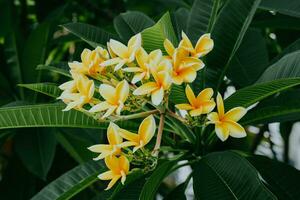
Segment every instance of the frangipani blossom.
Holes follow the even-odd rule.
[[[188,85],[187,84],[185,91],[187,98],[188,98],[189,104],[177,104],[176,107],[177,108],[180,110],[185,110],[189,111],[189,114],[194,117],[194,116],[198,116],[202,114],[206,114],[211,112],[214,108],[215,107],[215,103],[213,99],[212,100],[213,93],[213,89],[211,88],[207,88],[203,90],[199,93],[197,97],[196,98],[190,86]]]
[[[112,39],[111,38],[107,45],[109,50],[111,53],[113,58],[102,63],[101,66],[107,66],[116,65],[114,69],[116,71],[120,69],[123,65],[132,63],[134,61],[135,57],[136,51],[141,48],[142,39],[141,38],[141,34],[139,33],[131,38],[128,42],[128,45],[126,46],[120,42]]]
[[[121,148],[124,147],[129,146],[128,143],[124,142],[123,144],[123,138],[119,135],[120,129],[115,123],[111,122],[110,123],[107,130],[107,136],[109,144],[102,144],[94,145],[88,148],[91,151],[96,153],[100,153],[101,154],[97,157],[93,159],[95,160],[99,160],[104,158],[108,156],[116,155],[120,155],[121,151]]]
[[[113,186],[121,177],[121,183],[124,184],[126,179],[126,176],[129,172],[130,165],[129,161],[125,156],[121,155],[120,157],[113,156],[109,156],[105,158],[105,163],[109,170],[99,175],[98,178],[101,180],[111,180],[106,189],[104,190],[108,190],[113,187]]]
[[[98,47],[94,50],[84,49],[82,53],[81,54],[81,58],[82,62],[78,62],[76,61],[69,63],[68,62],[70,69],[71,67],[71,71],[84,74],[87,75],[93,75],[100,74],[104,71],[104,67],[99,65],[104,61],[109,59],[109,55],[107,50],[102,48],[103,47]]]
[[[124,129],[121,129],[119,133],[120,133],[121,137],[129,141],[126,145],[134,146],[133,152],[134,152],[140,148],[144,147],[145,145],[149,143],[153,136],[154,136],[156,128],[155,120],[152,114],[142,121],[139,127],[138,132],[137,134],[130,132]]]
[[[229,135],[233,137],[238,138],[246,137],[246,132],[244,128],[239,124],[237,123],[246,113],[247,112],[245,108],[241,107],[237,107],[233,108],[227,112],[225,113],[224,109],[224,105],[222,97],[219,93],[217,96],[217,108],[218,112],[213,112],[209,114],[207,118],[209,119],[209,124],[215,124],[215,130],[218,137],[223,141],[225,141],[229,136]]]
[[[171,41],[166,38],[164,41],[164,48],[171,59],[172,57],[173,59],[174,51],[175,53],[175,48]]]
[[[142,80],[143,79],[149,79],[150,77],[150,73],[151,73],[150,69],[157,65],[158,65],[162,58],[162,54],[161,50],[155,50],[151,52],[149,54],[142,48],[140,48],[136,53],[136,60],[138,64],[138,67],[128,67],[124,69],[123,70],[123,71],[130,72],[134,72],[135,74],[132,80],[133,85],[134,84]]]
[[[93,81],[88,79],[85,75],[76,73],[72,73],[73,81],[70,81],[63,84],[58,87],[63,90],[65,91],[56,99],[60,99],[63,101],[67,104],[67,107],[62,111],[67,111],[72,109],[73,108],[81,108],[84,104],[89,103],[90,103],[93,97],[94,91],[94,83]]]
[[[185,49],[190,52],[192,57],[196,57],[197,58],[202,57],[209,53],[213,48],[214,44],[213,40],[211,38],[209,33],[202,35],[198,40],[194,49],[193,45],[187,36],[183,31],[182,33],[182,40],[179,46]]]
[[[171,69],[171,65],[170,60],[166,59],[162,61],[161,61],[159,65],[151,70],[151,73],[154,79],[154,81],[148,82],[135,89],[133,93],[135,95],[142,95],[151,94],[151,100],[154,105],[159,105],[162,101],[165,93],[164,91],[169,89],[171,85],[172,81],[171,74],[170,76]]]
[[[105,114],[101,118],[105,118],[109,116],[114,112],[118,115],[120,115],[120,113],[124,106],[124,104],[129,94],[129,85],[127,81],[123,80],[116,85],[116,87],[106,84],[101,84],[99,88],[100,95],[106,100],[92,107],[92,108],[88,111],[93,113],[102,111],[107,110]]]
[[[172,57],[173,65],[173,71],[172,75],[173,83],[180,85],[184,82],[189,83],[193,82],[196,78],[197,74],[197,71],[202,69],[205,65],[204,64],[200,59],[193,57],[189,57],[187,51],[183,49],[179,48],[174,51],[173,59]]]

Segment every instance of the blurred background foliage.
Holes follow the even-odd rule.
[[[74,0],[53,0],[49,1],[39,0],[0,0],[0,107],[6,107],[20,105],[49,102],[53,102],[53,99],[38,94],[17,85],[19,84],[45,82],[63,82],[66,78],[56,73],[44,73],[42,66],[57,63],[65,65],[62,61],[68,61],[79,60],[81,51],[85,48],[91,48],[88,44],[79,39],[59,25],[74,22],[81,22],[93,25],[111,33],[117,35],[113,20],[122,20],[122,18],[115,18],[126,11],[141,11],[156,22],[166,11],[170,11],[172,19],[176,24],[177,35],[186,24],[180,19],[184,19],[191,8],[193,0]],[[105,140],[100,130],[63,128],[25,128],[0,130],[0,146],[1,150],[0,165],[0,199],[7,200],[28,199],[60,175],[81,163],[90,160],[93,156],[85,149],[92,144],[99,143]],[[236,56],[233,60],[227,77],[233,81],[224,86],[223,91],[230,85],[234,85],[236,89],[251,85],[271,63],[279,59],[278,55],[284,50],[291,51],[300,50],[300,11],[287,13],[283,10],[270,11],[274,5],[265,0],[256,13]],[[218,146],[218,149],[234,149],[255,152],[262,141],[268,143],[274,157],[289,163],[289,137],[294,121],[289,121],[281,124],[280,132],[285,143],[282,155],[276,156],[276,152],[272,148],[273,143],[265,132],[269,132],[269,125],[262,125],[258,134],[252,134],[244,140],[231,140]],[[90,199],[95,195],[92,188],[82,192],[73,198],[82,200]],[[236,76],[237,73],[248,74],[253,78],[247,79],[243,76]],[[299,104],[299,92],[293,98]],[[243,68],[249,71],[243,72]],[[126,35],[122,39],[126,40]],[[39,70],[35,70],[39,66]]]

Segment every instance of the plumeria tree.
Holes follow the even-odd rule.
[[[280,130],[286,142],[292,128],[292,123],[299,119],[299,102],[295,100],[300,82],[298,41],[275,55],[272,61],[268,60],[268,51],[262,33],[269,34],[271,29],[260,18],[271,10],[273,17],[282,14],[299,17],[299,11],[279,1],[241,0],[196,0],[192,1],[172,1],[179,9],[163,13],[156,22],[142,12],[130,11],[121,14],[113,20],[116,35],[94,26],[82,23],[66,23],[56,35],[73,36],[88,45],[75,45],[77,41],[68,46],[68,51],[76,52],[80,55],[62,63],[53,62],[57,50],[51,51],[48,60],[36,69],[50,71],[57,83],[40,83],[21,84],[20,86],[53,98],[50,102],[42,104],[35,103],[37,97],[31,94],[33,99],[31,104],[14,105],[0,109],[0,129],[38,127],[55,128],[59,130],[56,139],[38,138],[44,141],[42,147],[55,146],[55,140],[80,164],[59,177],[39,191],[32,199],[68,199],[72,198],[97,199],[156,199],[159,193],[164,199],[187,199],[189,193],[196,199],[299,199],[299,171],[290,166],[263,156],[254,155],[255,151],[262,140],[267,140],[273,145],[271,139],[267,137],[269,123],[280,122]],[[85,143],[61,133],[72,131],[69,127],[77,129],[80,138],[93,136],[93,142]],[[171,184],[169,179],[179,174],[185,180]],[[27,166],[34,173],[39,174],[39,168]],[[89,191],[85,197],[80,196],[81,191]],[[44,150],[41,154],[51,152]],[[275,177],[275,173],[283,175]]]

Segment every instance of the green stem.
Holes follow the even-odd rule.
[[[120,121],[131,120],[129,119],[143,118],[148,116],[152,114],[156,114],[159,113],[159,110],[155,109],[155,110],[148,111],[139,113],[132,114],[130,115],[118,116],[116,119],[112,120],[113,122]]]
[[[161,113],[160,118],[160,120],[158,130],[156,141],[155,147],[154,148],[152,154],[157,157],[158,155],[161,143],[162,135],[164,126],[165,118],[165,113]]]

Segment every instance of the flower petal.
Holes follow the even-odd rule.
[[[143,141],[143,145],[145,145],[151,140],[155,133],[156,127],[155,120],[153,116],[154,115],[150,115],[142,121],[139,127],[138,133],[140,137],[140,141],[141,140]]]
[[[89,112],[93,113],[98,112],[102,112],[100,111],[107,110],[109,107],[110,109],[110,104],[109,104],[105,101],[106,102],[102,102],[92,107],[89,111]]]
[[[133,91],[133,95],[143,95],[148,94],[157,89],[157,84],[154,82],[150,82],[146,83],[142,85]]]
[[[221,141],[225,141],[229,136],[229,130],[225,123],[217,123],[215,126],[215,130],[217,135]]]
[[[237,122],[238,121],[246,114],[247,110],[245,108],[241,107],[236,107],[228,111],[225,115],[225,119],[226,121],[229,120]]]
[[[205,34],[200,37],[196,44],[195,51],[196,49],[196,55],[197,57],[201,57],[204,56],[212,50],[214,45],[214,41],[211,38],[209,33],[207,34]]]
[[[148,67],[145,65],[148,61],[148,55],[146,51],[142,48],[141,48],[137,50],[136,55],[136,60],[138,64],[141,68],[145,69]]]
[[[183,68],[185,69],[181,70],[180,75],[183,79],[183,81],[189,83],[193,82],[196,78],[197,74],[194,68],[190,67],[186,67],[188,68]]]
[[[115,104],[116,100],[116,90],[113,86],[106,84],[101,84],[99,88],[99,92],[102,97],[109,103],[111,104]]]
[[[119,132],[120,136],[127,140],[131,142],[134,142],[136,146],[137,143],[138,145],[139,139],[139,135],[131,132],[124,129],[120,129]]]
[[[111,171],[107,171],[103,173],[102,173],[99,175],[98,176],[99,179],[102,180],[110,180],[114,178],[115,174]]]
[[[121,155],[119,158],[119,165],[120,169],[123,169],[120,171],[124,171],[125,174],[128,174],[130,166],[129,161],[126,157],[127,156]]]
[[[142,72],[143,70],[141,68],[137,67],[129,67],[122,69],[123,71],[128,72]]]
[[[128,49],[125,45],[120,42],[113,39],[110,39],[109,44],[112,51],[117,55],[122,58],[127,58],[128,56]]]
[[[126,80],[122,80],[124,81],[119,82],[116,87],[115,91],[116,93],[115,95],[118,101],[120,101],[124,103],[126,100],[129,94],[129,85],[127,81]]]
[[[143,73],[139,73],[135,74],[131,82],[134,84],[140,81],[145,77],[146,73],[144,71]]]
[[[191,110],[189,113],[192,117],[200,116],[201,115],[203,110],[201,106],[200,108]]]
[[[190,104],[193,106],[195,105],[196,98],[193,91],[189,85],[187,85],[185,89],[186,96]]]
[[[170,40],[166,39],[164,41],[164,47],[169,56],[171,56],[172,57],[174,53],[175,49],[174,45],[172,44]]]
[[[119,159],[115,156],[109,156],[107,157],[106,157],[104,161],[105,161],[106,166],[112,171],[116,173],[118,173],[119,167]]]
[[[108,190],[112,188],[115,184],[121,177],[121,175],[115,175],[111,181],[109,183],[107,187],[107,188],[104,189],[107,190]]]
[[[105,61],[100,64],[102,67],[114,65],[119,64],[117,63],[121,62],[121,59],[118,57],[114,58],[113,58]]]
[[[117,106],[110,106],[106,112],[101,118],[104,119],[112,114],[117,108]]]
[[[154,105],[158,105],[162,102],[164,95],[164,90],[162,86],[161,88],[156,90],[151,93],[151,100]]]
[[[107,137],[110,145],[114,145],[121,144],[123,142],[123,138],[119,135],[119,131],[120,129],[115,123],[111,122],[110,123],[107,130]]]
[[[202,110],[203,108],[202,113],[205,114],[210,113],[215,107],[216,106],[215,102],[211,100],[211,101],[204,102],[202,105]]]
[[[125,60],[120,60],[120,62],[114,67],[114,71],[117,71],[123,67],[126,62]]]
[[[214,92],[212,88],[207,88],[203,90],[198,94],[197,99],[197,101],[203,102],[204,101],[210,100],[212,97]]]
[[[182,31],[182,38],[183,44],[182,42],[182,47],[190,51],[194,50],[193,49],[193,46],[191,42],[185,33]]]
[[[213,112],[209,114],[208,113],[207,119],[210,121],[207,123],[211,124],[214,124],[218,122],[219,122],[219,116],[217,112]]]
[[[219,115],[219,116],[221,119],[224,115],[224,106],[223,99],[220,93],[218,93],[217,98],[217,108]]]
[[[247,135],[245,129],[239,124],[235,122],[231,121],[228,121],[224,122],[226,125],[228,127],[230,136],[234,137],[235,138],[239,138],[246,137]]]
[[[104,151],[110,151],[111,149],[111,145],[103,144],[97,144],[99,145],[95,145],[88,147],[89,150],[96,153],[102,153]]]
[[[194,108],[189,104],[178,104],[174,106],[176,107],[176,108],[180,110],[190,110]]]

